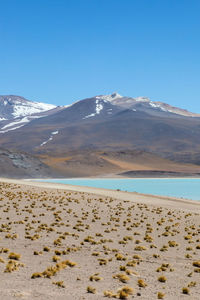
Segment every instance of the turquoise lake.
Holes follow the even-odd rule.
[[[53,182],[58,183],[74,185],[93,187],[99,188],[112,189],[114,190],[119,189],[123,191],[143,193],[156,195],[160,195],[176,197],[196,200],[200,200],[200,179],[193,178],[177,179],[165,179],[160,179],[57,179],[39,180],[42,181]]]

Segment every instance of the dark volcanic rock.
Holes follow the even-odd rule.
[[[19,178],[31,178],[50,177],[56,174],[55,173],[55,172],[48,167],[48,166],[43,163],[37,158],[31,155],[26,153],[22,153],[15,151],[9,151],[1,148],[0,151],[0,177]]]

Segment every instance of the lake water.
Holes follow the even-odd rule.
[[[57,179],[39,180],[42,181],[53,182],[58,183],[75,185],[92,187],[110,189],[116,190],[117,189],[124,191],[143,193],[149,194],[169,196],[181,198],[184,198],[196,200],[200,200],[200,179],[193,178],[177,179],[165,179],[160,179]]]

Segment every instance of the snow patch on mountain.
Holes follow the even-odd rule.
[[[53,137],[50,137],[49,139],[40,144],[41,148],[43,146],[53,139]]]
[[[107,102],[107,100],[98,99],[96,96],[96,100],[95,102],[96,106],[95,108],[95,112],[90,114],[90,115],[85,116],[83,119],[85,119],[96,116],[96,115],[100,114],[100,113],[103,109],[104,108],[103,103],[103,102]]]
[[[25,117],[21,119],[10,123],[2,127],[1,129],[5,129],[6,128],[15,126],[16,124],[25,123],[29,122],[29,119],[26,117]]]
[[[50,110],[56,107],[55,105],[38,102],[23,103],[19,101],[16,101],[13,107],[13,111],[12,116],[13,114],[14,118],[24,117],[25,116],[34,114],[39,113]]]
[[[5,125],[1,128],[0,133],[4,133],[8,132],[12,130],[18,129],[24,126],[32,120],[35,119],[42,117],[44,117],[44,115],[42,116],[30,116],[19,119],[13,119],[16,121],[12,122],[11,122]],[[17,125],[18,124],[23,124],[21,125],[16,127],[15,125]],[[14,125],[15,127],[13,127]],[[4,130],[5,129],[7,130]]]
[[[55,132],[51,132],[51,136],[48,138],[50,139],[48,139],[42,143],[40,144],[40,148],[41,147],[47,144],[48,142],[53,140],[53,136],[59,133],[59,131],[53,131]]]
[[[7,133],[7,132],[15,130],[20,128],[24,126],[25,125],[21,125],[19,126],[10,128],[6,130],[1,130],[0,133]]]
[[[172,111],[166,109],[162,107],[162,105],[154,103],[151,101],[150,100],[149,105],[153,107],[153,108],[157,108],[163,110],[161,111],[170,112]]]
[[[101,102],[97,99],[96,102],[96,114],[100,114],[101,110],[103,110],[103,106]]]
[[[107,113],[110,114],[112,114],[112,109],[107,109]]]
[[[86,119],[92,117],[96,116],[95,115],[95,113],[91,113],[93,114],[88,115],[81,119]]]

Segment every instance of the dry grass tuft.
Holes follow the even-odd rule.
[[[95,294],[96,292],[96,288],[89,286],[87,288],[87,292],[90,293]]]
[[[160,299],[164,299],[165,294],[161,292],[158,292],[157,294],[157,298]]]
[[[147,282],[146,284],[145,281],[141,279],[139,279],[138,282],[138,286],[141,287],[146,287],[147,286]]]
[[[126,299],[130,296],[128,295],[132,295],[134,292],[134,291],[131,287],[127,286],[126,286],[122,287],[122,288],[118,290],[117,294],[120,300],[121,299]]]
[[[185,294],[190,294],[190,291],[188,287],[183,287],[182,289],[182,293]]]
[[[51,282],[54,284],[58,286],[58,287],[65,288],[64,282],[62,281],[59,281],[55,282]]]
[[[31,279],[40,278],[44,277],[43,276],[43,274],[39,272],[36,272],[32,274]]]
[[[194,261],[193,264],[193,266],[198,267],[200,267],[200,261]]]
[[[163,283],[167,281],[165,280],[167,280],[165,276],[160,276],[159,278],[158,276],[158,281]]]
[[[121,282],[126,283],[130,280],[130,277],[125,274],[115,274],[117,275],[113,275],[114,280],[115,279],[119,279]]]
[[[21,256],[22,255],[12,252],[11,252],[8,257],[10,259],[16,260],[20,260]]]

